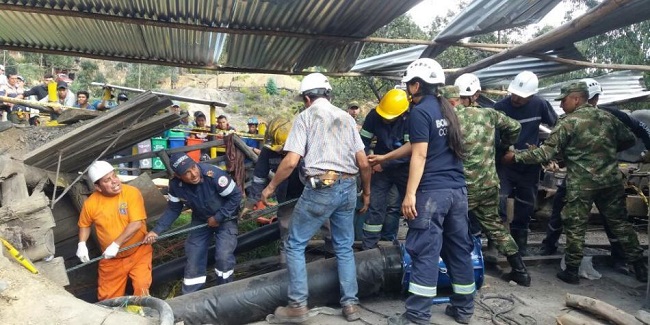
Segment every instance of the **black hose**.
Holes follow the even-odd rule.
[[[182,321],[186,324],[244,324],[261,320],[274,311],[277,306],[285,305],[287,301],[287,291],[289,279],[285,269],[202,290],[168,300],[177,320]],[[380,292],[399,292],[402,273],[401,252],[399,246],[392,246],[355,253],[358,288],[358,298],[373,296]],[[337,304],[340,299],[339,285],[336,258],[318,260],[307,265],[309,295],[309,305],[320,305]]]
[[[171,307],[163,300],[149,296],[122,296],[124,297],[119,297],[97,302],[97,304],[109,307],[118,307],[130,305],[135,305],[155,309],[159,314],[160,325],[174,325],[174,316]]]

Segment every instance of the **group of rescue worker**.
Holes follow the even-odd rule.
[[[460,75],[453,86],[447,86],[443,68],[434,59],[424,58],[412,62],[403,74],[402,87],[387,91],[376,108],[368,113],[360,131],[353,116],[331,104],[332,87],[324,75],[315,72],[303,77],[298,98],[305,107],[292,121],[283,117],[270,121],[248,195],[249,204],[260,201],[268,205],[274,195],[280,204],[296,198],[298,203],[282,205],[277,212],[282,236],[281,262],[289,274],[288,305],[277,308],[274,315],[278,322],[301,323],[309,318],[305,247],[312,236],[321,228],[337,259],[343,317],[352,322],[360,318],[358,291],[353,250],[355,214],[369,211],[363,226],[362,249],[373,249],[378,245],[386,219],[403,217],[408,225],[405,246],[412,263],[404,314],[388,318],[388,324],[428,324],[437,290],[439,259],[445,260],[454,292],[445,313],[459,323],[468,324],[474,312],[475,281],[472,261],[473,237],[483,233],[491,246],[507,257],[512,269],[502,277],[523,286],[531,286],[531,278],[521,257],[527,254],[528,225],[533,212],[541,164],[559,159],[567,167],[566,185],[556,207],[561,220],[553,219],[547,247],[556,247],[558,227],[563,226],[566,237],[566,269],[556,275],[566,283],[579,284],[578,268],[580,264],[589,210],[594,201],[639,281],[647,281],[647,270],[636,234],[627,218],[623,185],[615,154],[635,144],[634,134],[615,115],[595,106],[601,87],[592,79],[566,84],[557,98],[566,115],[559,119],[548,102],[537,96],[538,80],[534,73],[525,70],[515,77],[507,91],[511,94],[488,109],[476,104],[482,88],[479,79],[473,74]],[[215,166],[196,162],[183,153],[171,155],[170,162],[176,177],[169,181],[168,207],[153,229],[147,233],[142,196],[132,187],[121,184],[110,164],[97,160],[87,171],[96,191],[85,203],[79,222],[80,240],[77,255],[84,262],[90,260],[85,242],[94,223],[105,259],[100,262],[98,298],[102,300],[124,294],[127,277],[132,279],[136,295],[146,295],[151,282],[151,246],[146,245],[120,252],[120,248],[136,242],[151,244],[169,228],[185,206],[192,209],[192,226],[208,224],[191,232],[184,246],[187,259],[182,290],[184,295],[198,290],[206,283],[207,249],[212,237],[216,241],[215,270],[218,284],[233,282],[238,215],[243,194],[228,174]],[[505,215],[508,195],[515,198],[513,222],[508,227]],[[648,129],[643,123],[633,120],[635,133],[650,140]],[[541,123],[553,128],[547,140],[540,144],[538,132]],[[357,211],[359,178],[362,207]]]

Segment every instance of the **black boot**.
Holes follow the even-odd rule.
[[[515,241],[519,249],[519,254],[522,256],[528,256],[527,243],[528,230],[526,229],[511,229],[511,235]]]
[[[484,260],[486,263],[493,264],[497,264],[498,260],[498,252],[496,246],[493,241],[488,238],[487,245],[487,247],[483,253]]]
[[[631,273],[627,265],[623,248],[619,241],[610,239],[611,252],[612,268],[616,271],[623,274],[628,275]]]
[[[530,286],[531,280],[521,256],[518,252],[514,254],[506,257],[511,267],[511,272],[502,276],[503,279],[507,281],[513,281],[520,285],[528,287]]]
[[[567,265],[565,270],[558,273],[557,272],[557,277],[563,281],[570,284],[579,284],[580,281],[578,271],[579,268],[570,266]]]
[[[648,269],[643,259],[644,258],[642,258],[633,263],[633,267],[635,274],[636,279],[641,282],[647,282],[648,280]]]

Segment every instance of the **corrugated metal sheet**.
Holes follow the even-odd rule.
[[[579,67],[566,65],[551,61],[544,61],[536,58],[524,57],[518,57],[513,59],[507,60],[476,72],[475,73],[480,80],[483,87],[490,88],[497,88],[509,85],[510,80],[519,73],[524,70],[532,71],[540,78],[547,77],[572,71],[582,69]],[[555,51],[551,51],[545,54],[551,56],[583,61],[586,60],[573,44],[563,49]]]
[[[484,34],[495,31],[528,25],[539,21],[558,4],[561,0],[524,1],[494,0],[476,0],[472,2],[451,21],[434,39],[435,41],[446,42],[455,42],[466,37]],[[439,55],[447,49],[448,45],[434,45],[426,48],[422,53],[422,57],[428,57],[433,58]]]
[[[456,41],[463,38],[516,27],[524,26],[538,22],[556,6],[562,0],[522,1],[500,0],[478,0],[472,2],[460,13],[436,36],[434,40],[439,41]]]
[[[643,83],[643,74],[639,72],[629,71],[620,71],[593,78],[601,84],[603,90],[603,94],[599,96],[599,105],[615,103],[623,103],[650,96],[650,91],[648,91]],[[560,102],[553,99],[559,95],[561,86],[567,83],[579,80],[569,80],[569,81],[552,85],[541,89],[538,94],[552,104],[554,109],[558,115],[565,114],[560,107]]]
[[[480,70],[475,73],[479,78],[483,87],[490,88],[496,88],[500,86],[508,85],[510,79],[523,70],[527,70],[535,72],[540,77],[546,77],[580,69],[578,67],[570,66],[550,61],[544,61],[536,58],[522,57],[518,57],[497,64],[485,69]],[[361,60],[358,61],[351,71],[363,72],[387,75],[397,77],[402,75],[408,64],[420,57],[423,51],[426,46],[421,45],[408,48]],[[546,53],[548,55],[577,60],[586,60],[574,46],[569,46],[563,49]],[[453,67],[443,67],[446,68],[455,68]]]
[[[227,44],[227,57],[223,66],[236,68],[259,69],[282,72],[295,72],[311,66],[320,66],[332,72],[348,71],[352,67],[362,48],[362,43],[346,41],[327,42],[303,37],[231,34],[227,42],[225,34],[182,28],[186,26],[209,26],[347,37],[365,37],[407,11],[421,0],[222,0],[218,1],[90,0],[0,0],[0,47],[57,51],[116,60],[125,59],[145,60],[154,63],[176,63],[199,67],[208,67],[216,65]],[[178,24],[173,28],[166,26],[154,26],[149,22],[165,22]],[[130,19],[116,22],[116,17]],[[27,8],[33,12],[23,12]]]
[[[569,34],[565,37],[553,44],[553,48],[543,49],[541,51],[550,51],[571,46],[576,42],[616,29],[650,19],[650,0],[634,0],[627,4],[592,26]],[[443,45],[430,47],[416,46],[357,61],[352,71],[365,72],[369,71],[378,72],[383,71],[388,74],[395,74],[395,72],[404,71],[408,64],[418,57],[435,57],[448,47]],[[480,11],[469,10],[466,19],[456,18],[441,34],[446,41],[456,41],[470,34],[474,35],[492,31],[490,26],[484,26],[485,30],[476,23],[480,21]],[[489,3],[501,3],[501,5],[515,7],[521,5],[520,10],[532,10],[533,15],[525,15],[512,12],[514,16],[530,19],[537,19],[543,11],[552,9],[552,1],[536,1],[476,0],[465,10]],[[559,65],[549,63],[548,70],[561,69]],[[499,28],[511,28],[515,25],[506,23],[498,25]],[[532,59],[532,69],[540,61]],[[511,21],[518,23],[521,19]],[[495,68],[494,72],[495,76],[498,69]],[[538,7],[544,4],[548,7]],[[506,61],[506,66],[512,65]],[[562,70],[558,70],[553,73],[558,73]],[[458,17],[463,16],[464,12]]]

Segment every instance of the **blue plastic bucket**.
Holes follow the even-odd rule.
[[[185,138],[183,137],[170,137],[168,140],[169,144],[169,148],[174,148],[181,147],[185,146]]]

